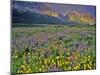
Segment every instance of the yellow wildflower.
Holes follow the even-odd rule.
[[[15,58],[18,58],[18,55],[16,55]]]

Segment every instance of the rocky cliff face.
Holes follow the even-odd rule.
[[[49,23],[59,22],[61,24],[67,24],[65,25],[69,24],[73,24],[72,23],[76,24],[80,24],[81,26],[81,24],[90,25],[95,25],[95,18],[89,13],[85,12],[73,11],[69,11],[68,9],[65,11],[68,11],[64,13],[60,13],[56,11],[51,7],[50,7],[44,3],[38,2],[31,2],[17,1],[13,1],[12,3],[12,7],[13,15],[11,15],[15,18],[13,19],[18,21],[16,22],[23,20],[22,22],[24,22],[25,18],[30,22],[32,21],[33,24],[33,21],[41,20],[41,21],[46,22],[42,20],[51,21]],[[24,21],[23,19],[24,16]]]
[[[95,18],[93,16],[92,17],[90,13],[85,13],[77,11],[73,11],[66,14],[66,16],[68,16],[70,21],[80,23],[91,25],[94,25],[95,23]]]
[[[27,2],[15,1],[17,2],[13,1],[12,5],[13,3],[12,8],[17,9],[19,9],[17,10],[24,12],[22,11],[26,12],[27,11],[36,13],[50,16],[59,18],[59,13],[58,13],[51,8],[42,3],[31,2]]]

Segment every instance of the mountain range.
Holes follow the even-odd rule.
[[[80,24],[91,25],[95,25],[95,17],[92,16],[91,13],[87,12],[88,13],[84,12],[81,12],[76,10],[70,11],[69,12],[67,8],[66,12],[62,13],[58,12],[53,8],[49,6],[48,5],[48,4],[41,2],[35,2],[19,1],[12,1],[12,6],[11,4],[12,9],[11,7],[12,13],[12,22],[15,23],[25,23],[40,24],[58,24],[73,25]]]

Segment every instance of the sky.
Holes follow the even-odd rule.
[[[41,2],[55,10],[56,11],[60,13],[64,13],[70,11],[77,11],[85,13],[89,13],[94,17],[96,17],[96,6],[85,5],[81,5],[71,4],[63,4],[55,3],[51,3]],[[11,0],[14,1],[22,1],[20,0]],[[30,1],[33,2],[35,1]]]
[[[57,11],[57,12],[64,13],[68,11],[78,11],[86,13],[88,13],[92,14],[92,16],[96,17],[96,7],[95,6],[85,5],[80,5],[66,4],[61,4],[51,3],[53,4],[47,3],[47,5]]]

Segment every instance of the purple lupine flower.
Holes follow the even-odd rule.
[[[36,37],[32,36],[31,35],[28,39],[30,47],[36,44],[37,42],[37,41]]]
[[[51,53],[52,54],[51,50],[45,50],[44,55],[46,58],[50,57]]]
[[[62,70],[56,65],[57,64],[51,66],[49,71],[53,72],[54,70],[54,72]]]
[[[62,32],[58,32],[57,35],[58,38],[61,39],[66,35]]]
[[[78,49],[80,51],[85,51],[83,50],[87,48],[87,44],[81,44],[83,43],[79,44]]]

